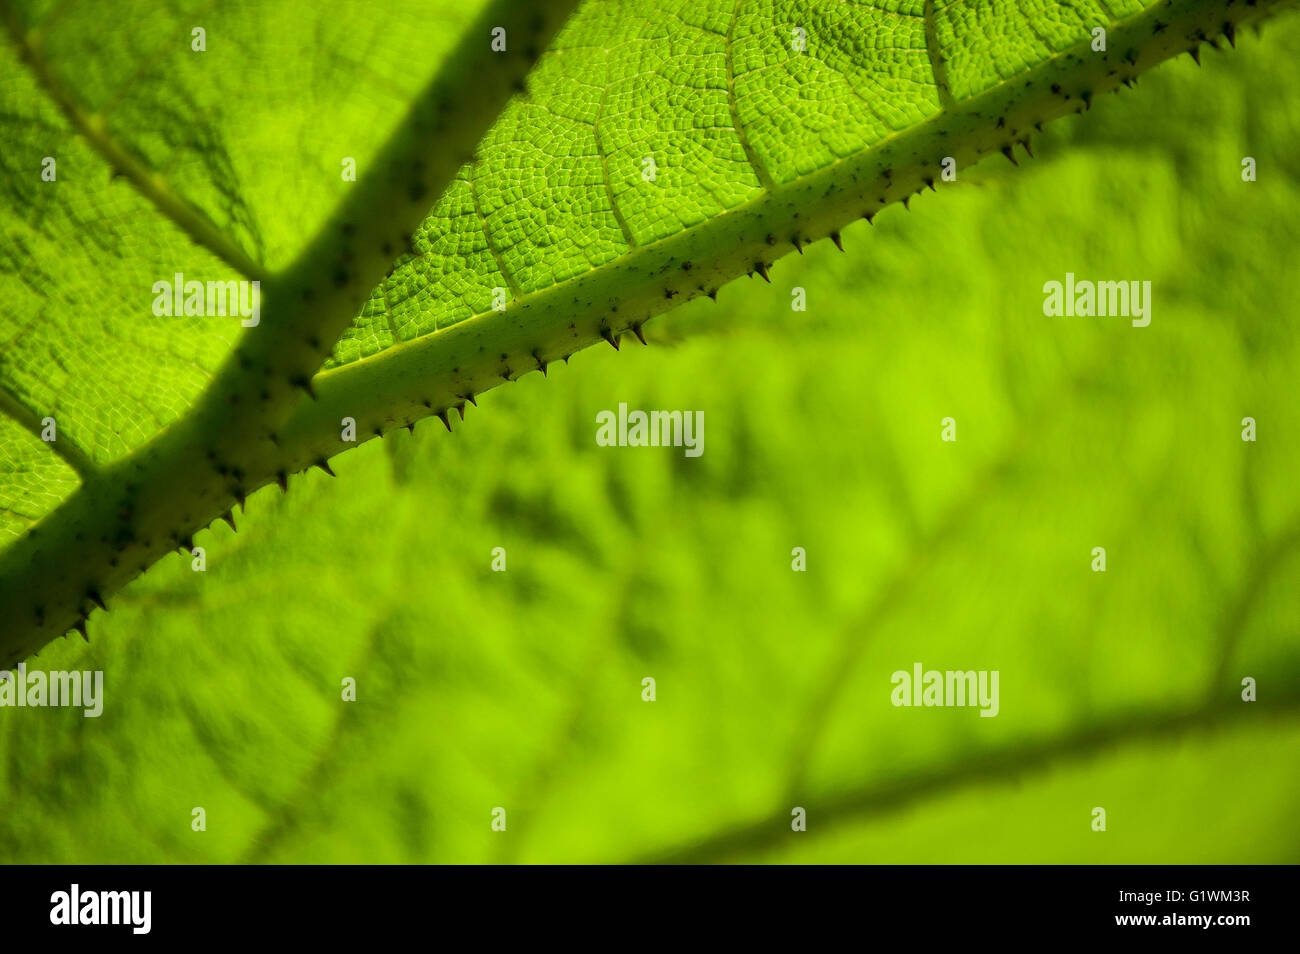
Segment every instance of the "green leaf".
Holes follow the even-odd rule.
[[[651,338],[678,347],[590,359],[549,381],[529,374],[456,436],[400,433],[333,462],[341,481],[316,474],[251,499],[238,537],[220,524],[204,535],[209,571],[172,557],[115,596],[138,562],[98,590],[114,612],[91,617],[92,645],[55,644],[38,667],[106,670],[107,714],[4,709],[0,857],[21,861],[623,860],[650,857],[828,860],[1294,860],[1294,779],[1278,753],[1295,744],[1295,618],[1284,585],[1295,572],[1294,404],[1284,399],[1299,363],[1282,274],[1257,267],[1286,242],[1297,199],[1274,93],[1295,81],[1296,30],[1196,78],[1190,59],[1142,96],[1044,132],[1041,168],[970,167],[1041,107],[1069,113],[1121,80],[1071,56],[1103,22],[1120,57],[1126,27],[1167,25],[1134,48],[1140,67],[1196,41],[1186,15],[1216,36],[1224,16],[1214,4],[1163,4],[1148,10],[919,3],[894,15],[838,4],[757,9],[696,3],[638,18],[631,4],[584,6],[486,140],[419,228],[416,247],[358,307],[309,400],[284,408],[280,444],[249,451],[244,491],[338,450],[338,419],[351,410],[362,438],[423,416],[633,324],[792,250],[789,238],[820,239],[871,208],[890,151],[890,203],[917,190],[947,139],[960,176],[914,206],[845,232],[846,256],[822,242],[759,281],[685,308]],[[63,623],[34,628],[23,610],[37,591],[84,593],[109,562],[81,521],[113,520],[131,466],[161,459],[148,444],[212,436],[213,417],[187,418],[242,348],[232,321],[142,318],[151,282],[176,271],[226,278],[237,248],[273,279],[292,272],[349,198],[335,159],[357,154],[362,179],[435,69],[391,70],[461,32],[400,29],[287,7],[268,22],[210,21],[209,54],[223,34],[262,54],[239,70],[178,72],[170,110],[131,37],[92,25],[79,5],[45,29],[48,67],[137,157],[226,239],[223,251],[116,181],[27,70],[6,91],[6,214],[1,472],[5,638],[31,649]],[[711,437],[704,465],[590,452],[593,413],[618,403],[707,409]],[[1153,336],[1083,323],[1045,328],[1039,288],[1064,273],[1152,276],[1162,292]],[[901,712],[888,706],[888,674],[917,660],[1004,671],[1002,715]],[[231,504],[231,484],[159,468],[158,527],[196,501],[195,527]],[[59,190],[40,191],[41,122],[61,138]],[[193,14],[182,9],[155,34],[183,60]],[[74,449],[65,458],[31,432],[49,409]],[[1245,446],[1235,432],[1244,407],[1268,423],[1271,439]],[[1060,69],[1067,82],[1041,104],[1020,85]],[[1237,178],[1244,149],[1278,173],[1249,186]],[[937,422],[956,407],[964,431],[955,448],[937,444]],[[1265,677],[1258,711],[1236,699],[1241,673]],[[793,804],[809,807],[808,841],[786,843]],[[1084,571],[1099,537],[1116,561],[1104,578]],[[315,30],[338,55],[325,66],[299,38]],[[309,79],[268,92],[259,65]],[[1094,803],[1117,819],[1104,837],[1086,828]],[[511,811],[508,838],[487,827],[495,805]],[[789,572],[793,544],[811,553],[808,575]],[[654,184],[640,179],[644,154],[664,155]],[[807,316],[789,310],[794,284],[813,296]],[[130,544],[137,561],[155,557],[167,540]],[[512,293],[503,315],[483,295],[499,284]],[[511,570],[493,575],[488,554],[506,545]],[[343,677],[359,679],[358,703],[339,700]],[[646,674],[661,685],[653,706],[638,696]],[[786,41],[807,22],[806,61]],[[188,827],[200,804],[212,820],[206,834]],[[954,100],[943,112],[936,59]]]
[[[672,16],[640,17],[633,10],[589,4],[543,60],[530,97],[501,116],[473,163],[453,176],[460,157],[573,3],[551,0],[536,5],[489,5],[465,41],[418,94],[371,160],[371,167],[284,268],[265,274],[244,248],[261,230],[222,230],[254,216],[241,206],[188,199],[182,189],[236,191],[219,143],[160,150],[149,127],[123,138],[107,127],[107,105],[83,100],[56,70],[62,37],[88,32],[76,19],[4,14],[13,50],[32,74],[23,99],[43,90],[50,129],[58,113],[123,177],[191,241],[265,286],[267,325],[247,333],[215,374],[210,369],[223,347],[201,324],[178,337],[187,377],[214,376],[210,386],[170,392],[143,355],[173,350],[153,325],[124,360],[109,394],[65,395],[102,355],[78,343],[79,367],[40,335],[14,335],[0,385],[29,422],[48,421],[62,398],[64,460],[112,462],[103,472],[79,467],[85,485],[52,515],[39,546],[26,537],[0,556],[0,595],[25,606],[0,625],[0,642],[14,661],[75,624],[148,565],[260,487],[348,448],[340,422],[350,419],[366,437],[435,412],[444,418],[478,393],[601,339],[611,341],[677,301],[708,293],[738,273],[762,274],[782,252],[830,234],[933,182],[946,159],[963,168],[984,153],[1028,145],[1031,127],[1078,109],[1150,66],[1271,7],[1226,13],[1231,4],[1184,1],[1123,10],[1119,20],[1076,8],[915,4],[911,10],[790,5],[761,11],[734,4],[683,4]],[[204,101],[197,77],[114,116],[126,130],[170,109],[182,115]],[[131,314],[131,294],[175,247],[131,259],[122,271],[121,308]],[[22,310],[35,315],[54,290],[13,269]],[[179,15],[159,23],[174,57],[206,57],[206,32],[178,50]],[[148,409],[156,428],[119,426],[120,390]],[[425,207],[450,179],[450,187],[411,243],[416,252],[389,266]],[[163,175],[191,152],[204,153],[203,171]],[[19,497],[11,522],[42,516],[39,501]],[[484,41],[499,22],[515,44],[500,54]],[[124,317],[105,326],[109,353],[134,322]],[[312,377],[332,340],[337,360],[353,363]],[[81,580],[57,572],[76,548],[85,566]],[[139,71],[109,85],[127,99]],[[1095,49],[1094,24],[1104,21],[1109,46]],[[105,68],[91,57],[73,62],[92,76]],[[254,29],[245,25],[222,35],[235,43]],[[42,376],[38,369],[52,358],[63,374]],[[220,84],[205,101],[228,102]],[[89,219],[74,198],[69,215]],[[304,406],[299,390],[323,399]]]
[[[40,527],[0,554],[0,599],[11,606],[19,593],[25,608],[9,618],[0,635],[0,646],[14,663],[72,625],[83,630],[88,613],[163,554],[177,547],[188,548],[193,533],[224,514],[257,488],[324,456],[300,462],[281,438],[281,428],[306,393],[314,395],[311,379],[337,339],[425,214],[429,201],[443,190],[501,106],[524,84],[525,74],[575,4],[575,0],[491,0],[468,31],[475,37],[456,46],[406,107],[402,117],[375,152],[371,166],[286,266],[266,275],[221,233],[202,206],[186,199],[166,177],[111,131],[103,115],[80,102],[46,60],[47,34],[67,23],[63,16],[28,24],[7,4],[1,10],[15,52],[65,121],[85,138],[113,172],[127,179],[184,235],[261,286],[239,294],[250,306],[241,325],[258,333],[243,335],[191,407],[171,424],[154,414],[162,431],[105,467],[83,472],[83,484]],[[9,400],[42,422],[41,439],[57,444],[57,417],[37,413],[70,389],[68,372],[52,392],[37,383],[7,388]],[[168,280],[130,281],[129,272],[123,307],[130,311],[130,288],[149,287],[154,317],[181,311],[180,276],[174,309],[159,309]],[[103,443],[112,421],[95,421],[79,441],[74,422],[60,437],[86,459],[86,439]],[[49,293],[17,269],[14,283],[26,293],[28,310],[38,312]],[[14,363],[21,373],[35,363],[16,335]],[[514,37],[509,49],[495,49],[490,38],[496,30]],[[75,576],[61,570],[75,550],[82,567]],[[207,55],[196,26],[188,54]],[[265,325],[251,305],[265,296]],[[117,92],[125,96],[135,77],[130,76]],[[209,309],[217,307],[209,284]]]
[[[603,338],[611,342],[677,302],[708,293],[739,273],[762,274],[780,254],[829,234],[933,183],[945,158],[963,168],[985,153],[1027,146],[1032,127],[1077,110],[1154,64],[1273,8],[1187,0],[1111,11],[1009,4],[918,4],[900,10],[792,4],[756,10],[739,3],[683,4],[669,15],[638,16],[633,8],[588,4],[542,61],[530,97],[501,116],[473,163],[452,176],[460,156],[572,3],[550,0],[548,20],[534,22],[528,5],[488,7],[460,48],[416,97],[361,177],[293,260],[265,277],[267,327],[244,336],[209,387],[140,397],[161,431],[149,443],[138,417],[129,429],[103,417],[108,394],[69,404],[63,437],[73,457],[113,462],[54,513],[39,547],[26,538],[0,556],[0,595],[26,605],[0,627],[0,642],[15,660],[73,624],[155,560],[257,488],[347,449],[339,422],[351,418],[366,437],[435,413],[444,418],[478,393]],[[185,184],[227,195],[237,189],[218,150],[192,144],[163,158],[145,129],[124,140],[110,132],[102,112],[56,72],[58,38],[87,26],[63,15],[48,23],[6,12],[12,46],[57,112],[191,240],[252,278],[263,275],[244,247],[260,230],[227,236],[221,228],[251,214],[184,196]],[[1,384],[31,420],[43,420],[84,366],[43,381],[37,371],[55,347],[38,337],[33,348],[16,336]],[[483,39],[499,21],[515,34],[509,67],[497,69]],[[206,349],[186,370],[206,375],[221,347],[195,329],[180,354]],[[451,184],[414,239],[415,252],[389,265],[425,203]],[[158,166],[182,162],[187,150],[204,152],[206,169],[169,182]],[[22,309],[34,314],[53,291],[22,278]],[[71,580],[55,570],[80,543],[87,579]],[[128,380],[150,377],[134,349],[121,367]],[[180,102],[201,102],[198,79],[178,84]],[[311,382],[329,343],[341,335],[333,361]],[[17,513],[36,519],[41,501],[19,499]],[[122,111],[125,129],[142,122],[140,106]],[[175,56],[177,22],[161,22]],[[1097,49],[1093,30],[1103,22],[1108,45]],[[138,77],[113,84],[125,98]],[[99,59],[77,64],[94,76]],[[322,399],[304,405],[299,389]],[[227,102],[220,85],[208,101]],[[148,116],[166,108],[147,100]]]

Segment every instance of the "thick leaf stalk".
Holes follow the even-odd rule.
[[[603,340],[616,346],[627,331],[639,336],[646,320],[698,295],[715,295],[723,283],[748,273],[766,278],[775,261],[806,243],[828,238],[840,246],[842,229],[932,185],[944,156],[964,167],[992,153],[1015,159],[1042,123],[1088,109],[1093,101],[1161,62],[1226,37],[1288,0],[1170,0],[1110,26],[1106,52],[1092,51],[1089,38],[979,95],[948,104],[931,118],[814,174],[770,188],[748,203],[663,241],[635,248],[617,261],[551,288],[517,298],[505,312],[481,315],[347,366],[314,374],[343,330],[454,171],[432,162],[467,159],[478,135],[448,141],[438,118],[449,109],[462,121],[504,101],[505,90],[474,91],[474,108],[447,102],[436,82],[386,152],[397,189],[377,190],[344,206],[296,265],[269,283],[263,325],[272,315],[276,336],[252,336],[194,411],[158,440],[87,482],[23,539],[0,556],[0,665],[10,665],[72,628],[84,628],[86,617],[122,586],[258,488],[357,446],[341,439],[340,420],[354,417],[359,441],[436,414],[450,428],[450,413],[482,392]],[[525,19],[518,28],[544,42],[555,26]],[[317,400],[292,398],[308,388]]]

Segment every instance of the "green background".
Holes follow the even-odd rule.
[[[155,567],[93,618],[92,646],[62,640],[30,665],[105,670],[106,711],[8,709],[0,713],[0,860],[8,862],[606,862],[658,857],[779,862],[1294,862],[1300,859],[1300,720],[1277,702],[1300,693],[1295,383],[1300,364],[1293,305],[1300,180],[1293,90],[1300,86],[1300,23],[1291,18],[1198,68],[1186,56],[1044,132],[1018,170],[998,156],[844,234],[844,255],[824,241],[774,267],[771,285],[743,278],[646,326],[651,346],[593,350],[485,395],[451,436],[433,419],[335,459],[336,481],[316,472],[250,497],[237,535],[223,525],[199,536],[209,570],[197,575],[179,554]],[[1000,670],[1001,713],[891,707],[889,674],[919,661],[928,668]],[[1151,280],[1155,297],[1150,328],[1121,319],[1044,317],[1042,284],[1070,271],[1080,278]],[[624,401],[634,408],[703,410],[705,453],[595,446],[595,415]],[[1210,723],[1144,738],[1144,725],[1211,700],[1222,707]],[[1254,711],[1237,699],[1242,676],[1259,680]],[[789,830],[794,805],[808,809],[808,832]],[[1107,548],[1108,571],[1090,572],[1092,547]],[[1241,181],[1242,156],[1257,158],[1258,182]],[[1240,440],[1242,417],[1258,420],[1258,442]],[[807,573],[791,572],[793,546],[807,548]],[[508,571],[490,572],[492,548],[507,549]],[[790,310],[792,287],[807,289],[807,312]],[[493,807],[507,808],[507,832],[490,830]],[[957,442],[939,441],[945,416],[957,419]],[[642,677],[657,679],[657,702],[641,701]],[[357,702],[340,701],[343,678],[357,679]],[[1107,832],[1091,831],[1093,807],[1107,809]],[[192,807],[206,809],[207,831],[191,831]]]

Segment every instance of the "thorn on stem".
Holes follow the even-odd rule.
[[[314,401],[318,398],[310,378],[300,375],[293,378],[290,382],[293,386],[306,392]]]

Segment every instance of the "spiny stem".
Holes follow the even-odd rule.
[[[392,263],[384,244],[409,234],[466,157],[532,59],[515,60],[518,75],[502,83],[485,41],[488,25],[505,24],[531,57],[545,45],[574,0],[495,0],[477,26],[485,42],[469,43],[426,91],[366,177],[292,266],[267,282],[263,327],[250,330],[194,410],[155,441],[91,479],[0,557],[0,604],[13,609],[0,618],[0,665],[19,659],[82,620],[94,605],[87,593],[110,595],[183,539],[256,489],[356,445],[340,441],[339,420],[354,417],[359,440],[448,410],[501,383],[604,339],[617,347],[619,335],[698,294],[713,297],[720,285],[740,275],[765,271],[799,242],[838,235],[844,226],[920,191],[946,156],[965,166],[1026,138],[1030,127],[1085,108],[1092,98],[1232,25],[1238,26],[1289,0],[1261,0],[1253,7],[1222,0],[1169,0],[1110,26],[1108,52],[1092,53],[1089,38],[1015,77],[815,173],[784,184],[675,237],[633,249],[617,262],[513,301],[506,312],[480,315],[359,362],[313,376],[325,354]],[[318,399],[299,399],[305,389]]]
[[[290,468],[285,467],[277,430],[298,405],[329,350],[511,96],[522,88],[528,71],[574,7],[577,0],[492,0],[351,191],[295,262],[263,283],[262,322],[246,333],[191,411],[151,442],[102,472],[93,474],[52,513],[0,556],[0,666],[8,666],[80,623],[101,602],[197,530],[229,512],[235,502]],[[504,53],[491,49],[492,30],[504,27],[510,40]]]
[[[359,433],[371,434],[416,421],[469,395],[476,395],[602,341],[617,349],[623,332],[642,328],[646,320],[701,295],[715,298],[720,286],[746,273],[772,272],[774,262],[807,242],[826,237],[843,245],[842,229],[860,219],[872,220],[882,209],[921,192],[950,155],[961,168],[1025,140],[1037,125],[1084,110],[1083,91],[1095,95],[1120,87],[1124,79],[1182,53],[1197,35],[1220,33],[1233,17],[1239,25],[1282,3],[1260,0],[1257,6],[1184,0],[1154,6],[1109,28],[1108,52],[1091,52],[1090,38],[1016,77],[816,173],[795,180],[668,239],[636,247],[617,259],[565,282],[514,298],[505,312],[487,311],[426,336],[401,342],[370,357],[320,373],[314,378],[320,401],[299,407],[280,433],[285,457],[294,468],[346,449],[337,439],[337,421],[344,415],[356,417]]]

